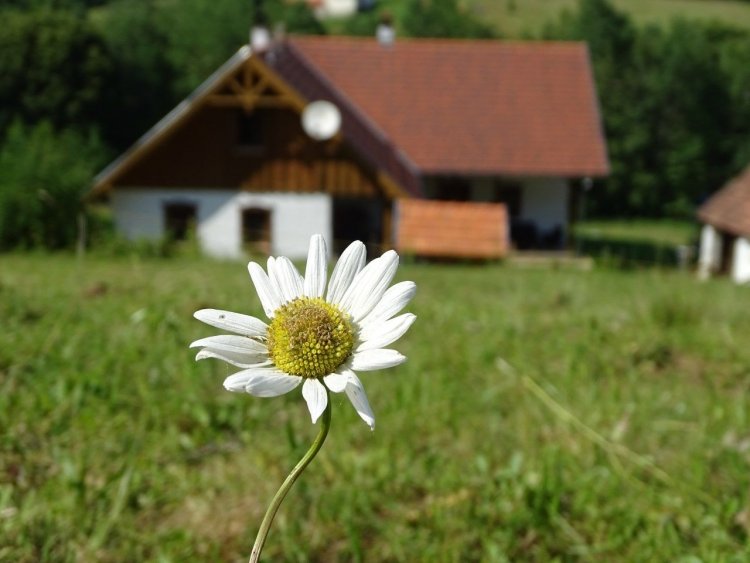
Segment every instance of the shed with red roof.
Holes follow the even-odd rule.
[[[732,179],[701,206],[698,211],[698,218],[704,224],[701,233],[699,261],[699,272],[702,277],[708,277],[713,274],[726,273],[737,283],[750,283],[750,165],[741,174]]]
[[[333,37],[295,37],[274,43],[261,54],[244,47],[133,146],[96,177],[94,191],[110,193],[118,227],[129,237],[183,235],[189,223],[195,224],[199,241],[210,254],[239,256],[247,245],[259,245],[263,251],[302,257],[310,232],[321,232],[335,247],[357,237],[374,245],[391,244],[398,226],[392,212],[401,197],[505,204],[509,218],[505,227],[515,248],[556,248],[564,246],[581,179],[607,176],[609,168],[588,51],[585,44],[573,42],[523,42],[411,39],[383,45],[373,39]],[[313,100],[331,101],[341,113],[341,129],[332,139],[320,142],[306,136],[298,120],[302,111]]]

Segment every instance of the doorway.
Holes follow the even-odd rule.
[[[335,198],[333,202],[333,226],[334,252],[339,255],[353,240],[361,240],[367,247],[368,253],[378,254],[382,251],[381,247],[383,238],[383,216],[384,202],[379,200],[360,198]]]
[[[271,210],[260,208],[246,208],[242,210],[242,241],[243,249],[250,254],[260,254],[269,255],[271,252]]]

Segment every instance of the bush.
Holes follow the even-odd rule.
[[[56,249],[72,246],[76,239],[78,216],[84,211],[82,199],[100,162],[102,151],[98,138],[93,135],[86,137],[72,131],[55,132],[49,123],[43,122],[33,127],[27,127],[15,122],[9,130],[5,143],[0,151],[0,249],[41,247]]]

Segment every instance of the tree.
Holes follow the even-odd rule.
[[[733,157],[731,165],[732,176],[750,164],[750,64],[750,33],[743,31],[724,29],[718,31],[721,35],[722,41],[719,47],[719,65],[724,74],[731,100],[730,104],[732,109],[731,123],[726,133],[729,145],[733,148]]]
[[[9,129],[5,143],[0,152],[0,248],[33,247],[61,248],[69,246],[75,241],[77,232],[77,218],[83,209],[82,196],[87,190],[94,172],[100,163],[102,150],[95,135],[85,137],[72,131],[56,133],[49,122],[43,122],[33,127],[25,126],[16,121]]]
[[[494,29],[473,16],[470,12],[459,6],[455,0],[406,0],[400,12],[400,28],[406,36],[415,37],[477,38],[493,38],[497,35]]]
[[[729,90],[730,81],[718,62],[722,35],[715,27],[700,23],[675,20],[667,30],[654,26],[636,29],[625,15],[617,11],[605,0],[581,0],[577,11],[568,13],[556,24],[547,28],[546,37],[585,40],[590,48],[611,162],[611,176],[596,188],[589,200],[594,215],[651,215],[692,216],[695,205],[703,195],[714,189],[728,177],[734,149],[727,141],[727,134],[736,118],[736,107]],[[738,84],[748,74],[739,71]],[[727,53],[727,60],[738,61]]]
[[[253,6],[246,0],[180,0],[179,2],[160,4],[159,24],[167,38],[166,52],[172,68],[180,70],[176,80],[176,93],[182,97],[198,85],[241,46],[247,43],[251,24],[254,20]],[[288,33],[323,33],[324,29],[315,19],[306,4],[288,3],[282,0],[273,0],[264,4],[271,28],[281,25]]]
[[[58,128],[75,125],[85,127],[95,124],[101,117],[101,102],[103,89],[109,78],[111,63],[101,38],[83,16],[67,11],[41,9],[28,12],[2,10],[4,31],[0,37],[0,135],[15,118],[31,124],[46,119]]]
[[[172,86],[177,74],[167,56],[168,38],[158,21],[159,9],[156,0],[117,0],[100,13],[97,23],[99,32],[104,39],[112,61],[111,77],[103,88],[101,132],[103,140],[119,151],[123,150],[174,106],[179,101]]]

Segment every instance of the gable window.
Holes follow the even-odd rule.
[[[242,239],[244,248],[252,253],[257,253],[270,254],[271,248],[271,211],[267,209],[257,208],[247,208],[242,210]]]
[[[264,148],[264,121],[260,112],[256,111],[249,113],[242,110],[237,112],[237,147],[244,149],[253,149],[258,150]]]
[[[164,206],[164,221],[166,233],[169,238],[176,241],[183,241],[187,239],[190,232],[195,228],[197,217],[197,205],[190,203],[166,203]]]

